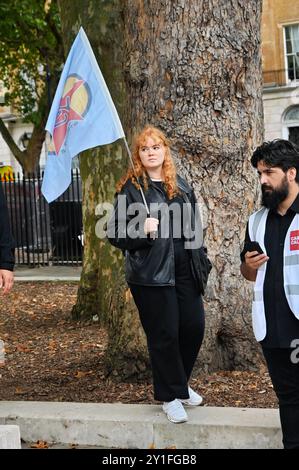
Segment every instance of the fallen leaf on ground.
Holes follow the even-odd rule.
[[[49,447],[47,442],[45,441],[39,440],[35,443],[33,443],[29,446],[32,448],[45,449]]]

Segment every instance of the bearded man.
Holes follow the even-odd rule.
[[[284,449],[299,449],[299,149],[289,141],[277,139],[271,142],[266,142],[256,149],[251,159],[252,166],[257,169],[262,189],[262,208],[250,216],[247,226],[244,248],[241,254],[241,273],[247,280],[255,282],[252,312],[253,327],[256,339],[260,342],[275,392],[278,397]]]

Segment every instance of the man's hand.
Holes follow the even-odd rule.
[[[248,280],[251,281],[255,281],[256,279],[257,270],[267,261],[270,260],[268,256],[264,254],[260,254],[256,251],[252,251],[252,252],[247,251],[245,254],[245,259],[243,263],[241,265],[241,272],[244,277]]]
[[[264,254],[260,254],[256,251],[252,251],[252,252],[247,251],[245,254],[245,264],[250,268],[256,270],[266,262],[269,258],[268,256]]]
[[[13,272],[8,270],[2,269],[0,269],[0,292],[4,293],[2,294],[7,294],[11,289],[13,285],[14,281],[14,276]]]

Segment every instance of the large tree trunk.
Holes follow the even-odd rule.
[[[187,178],[194,188],[202,207],[204,224],[207,228],[205,241],[214,265],[205,299],[207,324],[205,340],[200,357],[199,366],[205,370],[218,368],[229,369],[255,366],[259,360],[258,348],[252,334],[250,315],[250,285],[241,278],[239,270],[239,255],[247,219],[253,209],[257,195],[258,181],[249,161],[253,148],[263,140],[263,119],[261,89],[260,25],[262,0],[201,0],[149,0],[127,0],[125,4],[126,74],[128,97],[128,127],[134,130],[148,123],[156,124],[170,137],[174,154],[180,173]]]
[[[150,122],[162,128],[171,139],[175,158],[181,173],[192,183],[201,202],[207,233],[206,240],[214,265],[206,300],[207,328],[205,343],[200,356],[200,366],[204,369],[250,367],[258,362],[257,349],[250,326],[250,287],[239,275],[239,252],[248,215],[252,211],[257,193],[257,181],[248,161],[251,151],[262,139],[261,67],[260,60],[260,24],[261,0],[249,2],[229,0],[191,1],[152,0],[147,2],[139,0],[116,1],[93,0],[88,2],[61,0],[63,27],[68,47],[81,23],[89,37],[118,110],[125,109],[121,75],[122,33],[120,6],[124,5],[126,55],[125,72],[128,93],[127,120],[130,132]],[[81,158],[81,170],[84,196],[83,207],[85,231],[85,258],[77,305],[73,314],[78,318],[95,315],[109,327],[108,368],[125,377],[145,371],[147,363],[143,336],[132,300],[124,282],[121,254],[95,236],[95,208],[98,203],[112,199],[115,182],[124,169],[122,151],[118,144],[85,153]]]
[[[83,267],[76,305],[73,309],[73,317],[77,319],[91,318],[98,319],[101,325],[109,325],[109,343],[106,356],[106,360],[108,373],[114,371],[115,376],[120,370],[122,375],[127,376],[138,375],[147,369],[148,362],[144,337],[135,307],[124,278],[122,253],[113,247],[105,240],[97,238],[95,229],[98,218],[95,214],[97,205],[106,201],[113,202],[116,182],[124,172],[128,162],[124,146],[118,143],[84,152],[80,158],[80,167],[83,191],[84,258]],[[60,9],[66,48],[68,50],[81,24],[89,39],[117,109],[122,119],[125,100],[124,85],[122,73],[123,57],[123,26],[121,14],[122,0],[115,0],[60,0]]]

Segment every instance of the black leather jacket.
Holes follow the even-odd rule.
[[[108,223],[107,237],[111,244],[121,249],[125,255],[125,265],[126,279],[128,283],[137,284],[147,286],[175,286],[175,272],[173,240],[171,235],[167,238],[162,238],[159,233],[155,241],[148,236],[134,238],[130,237],[130,227],[129,223],[133,216],[126,216],[126,220],[121,220],[118,214],[119,199],[117,194],[115,201],[113,215]],[[122,189],[120,195],[125,195],[126,203],[128,205],[135,202],[141,203],[144,210],[143,223],[146,217],[146,210],[142,198],[141,193],[129,179]],[[148,204],[153,203],[166,203],[165,193],[156,186],[149,180],[149,185],[148,189],[145,193],[145,197]],[[193,190],[184,179],[178,176],[177,183],[185,202],[190,202],[194,208],[196,200]],[[162,211],[158,217],[160,221],[159,226],[159,230],[163,222],[164,215]],[[157,216],[151,213],[152,218]]]

